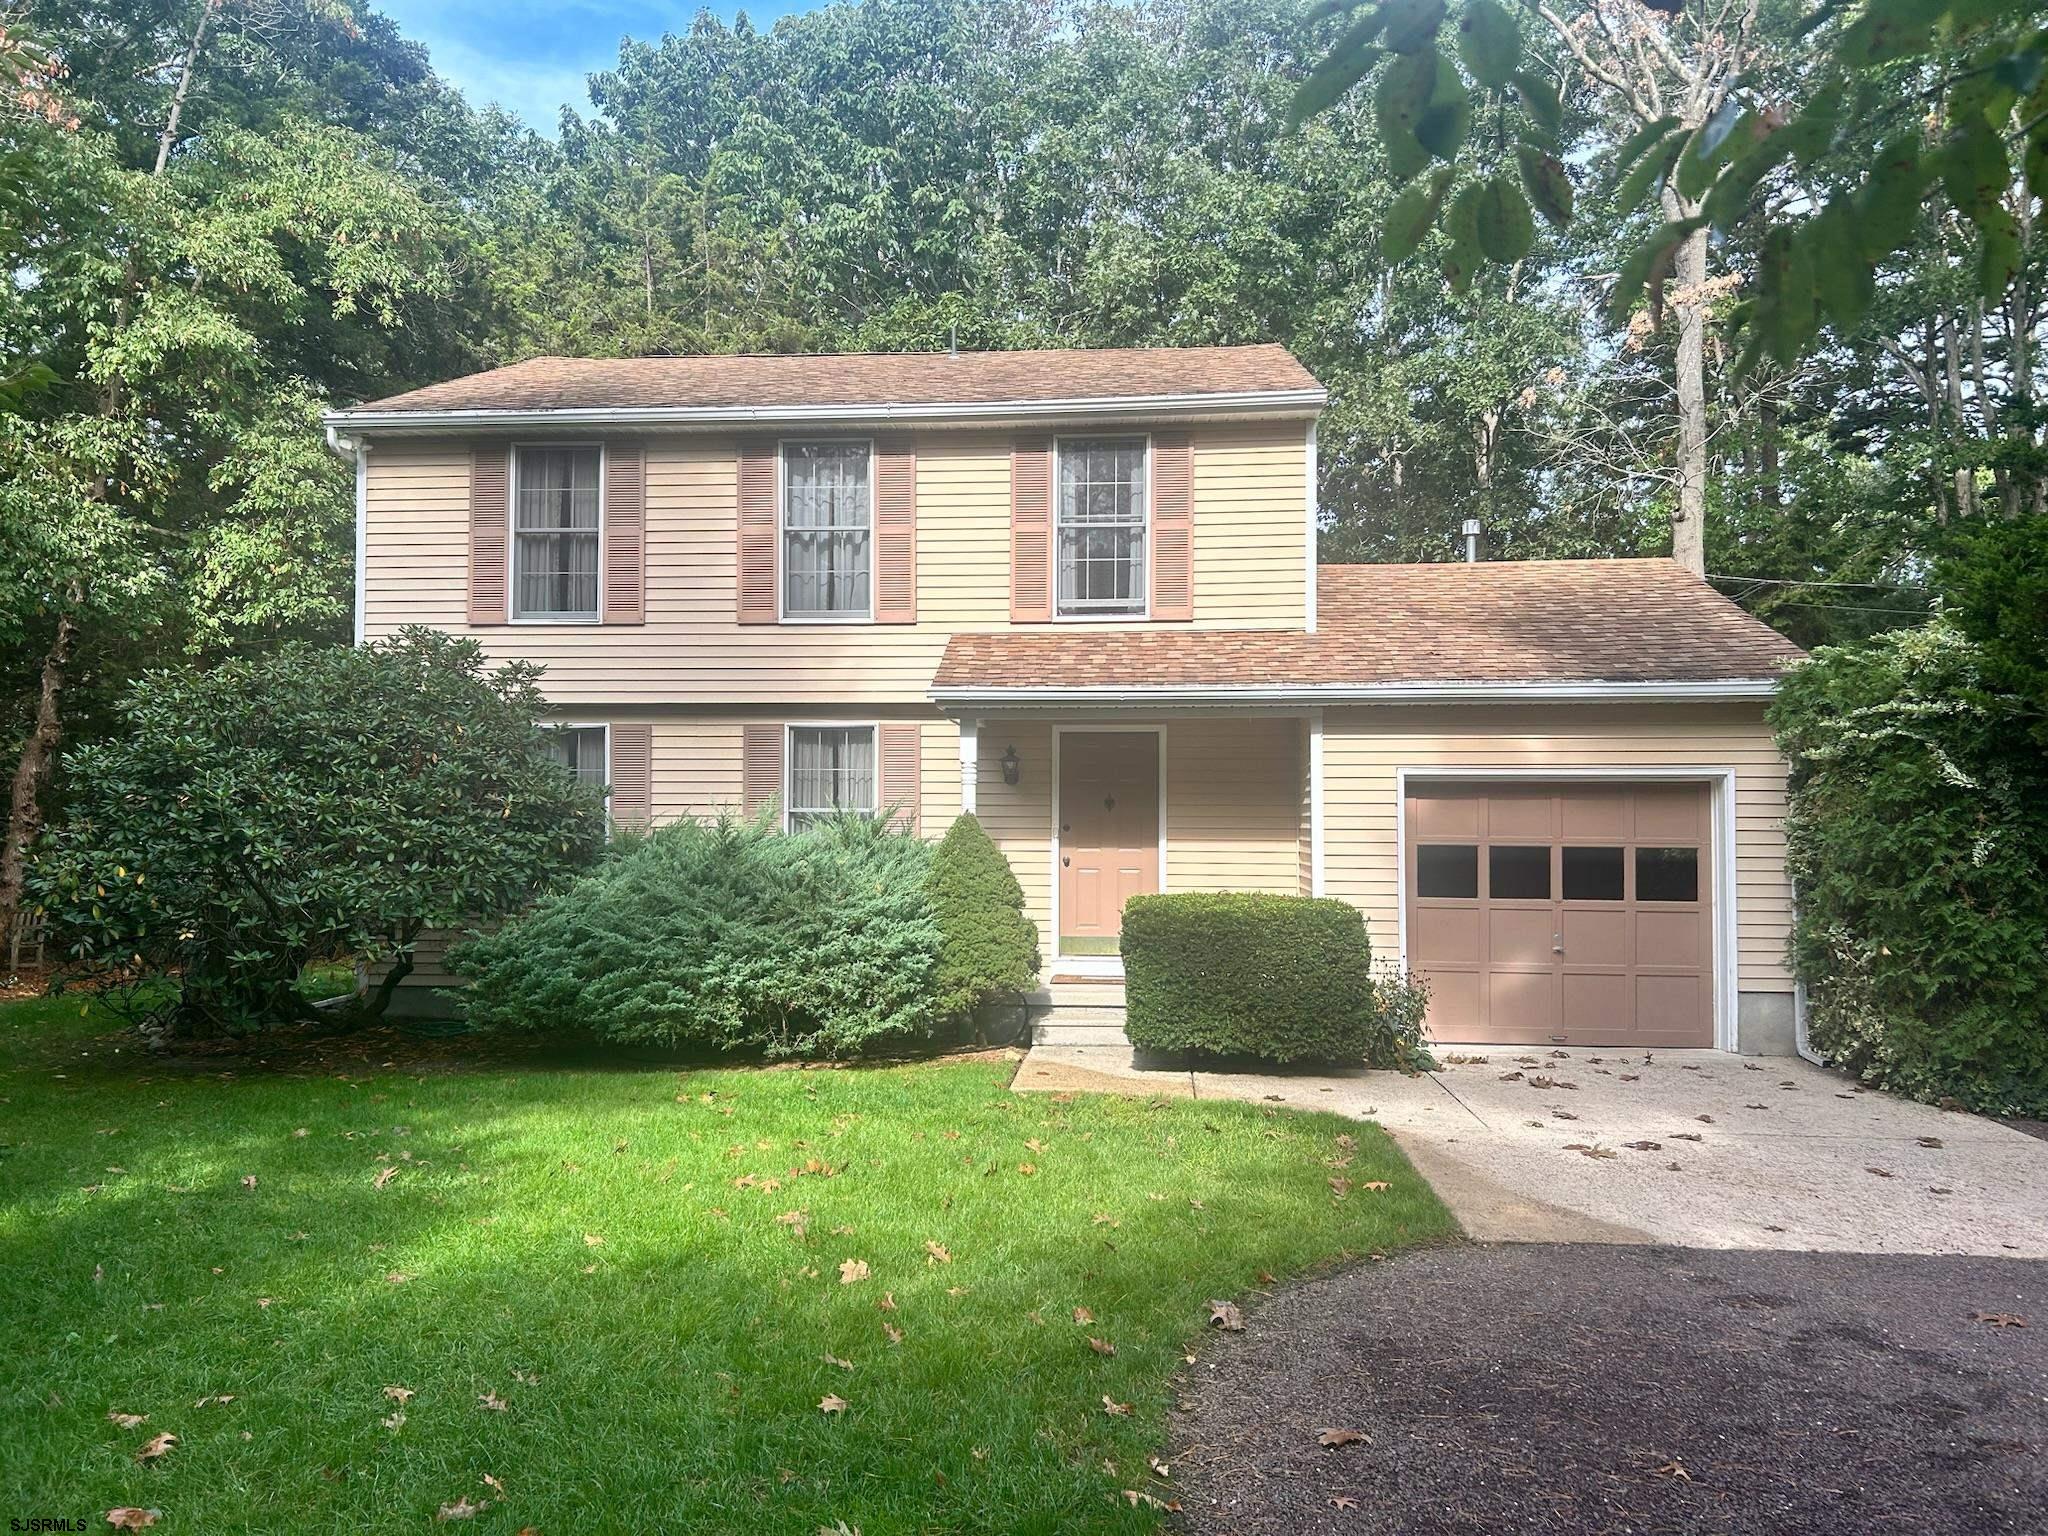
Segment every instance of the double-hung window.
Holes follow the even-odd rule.
[[[1146,612],[1147,442],[1143,437],[1063,439],[1057,448],[1057,612],[1063,616],[1142,615]]]
[[[546,734],[546,747],[551,756],[574,773],[579,782],[601,788],[608,783],[608,759],[607,727],[600,726],[551,727]]]
[[[513,618],[592,622],[599,618],[600,508],[601,448],[593,447],[520,447],[515,452],[513,507]]]
[[[783,612],[784,618],[867,619],[871,612],[872,530],[871,445],[861,440],[783,444],[782,528]]]
[[[785,802],[791,831],[834,815],[850,813],[872,816],[878,813],[875,734],[873,726],[829,727],[792,726],[789,733],[788,780]]]

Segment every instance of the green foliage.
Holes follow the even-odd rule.
[[[2036,515],[1972,530],[1957,555],[1942,564],[1939,581],[1948,599],[1945,616],[1980,648],[1985,684],[1997,693],[2013,695],[2023,703],[2028,728],[2038,749],[2048,752],[2048,515]]]
[[[1793,771],[1787,830],[1799,905],[1792,953],[1809,989],[1813,1038],[1823,1051],[1863,1077],[1895,1091],[1994,1113],[2048,1113],[2048,758],[2028,732],[2039,723],[2024,700],[1988,687],[1983,650],[1947,623],[1937,622],[1858,646],[1823,649],[1787,679],[1772,716]]]
[[[934,983],[944,940],[927,895],[930,846],[866,817],[831,818],[796,834],[782,834],[763,820],[680,821],[660,828],[531,912],[453,951],[450,964],[469,978],[467,1017],[481,1028],[548,1031],[577,1026],[608,1042],[726,1050],[759,1050],[773,1056],[842,1056],[874,1045],[912,1041],[926,1036],[940,1017]]]
[[[1041,969],[1036,926],[1024,913],[1024,895],[1011,864],[972,813],[962,813],[933,851],[928,886],[930,905],[941,935],[941,948],[933,976],[936,1011],[943,1016],[966,1016],[991,1000],[1018,996],[1030,988]]]
[[[1346,901],[1250,893],[1170,893],[1134,897],[1126,904],[1121,927],[1129,1038],[1142,1049],[1252,1055],[1271,1061],[1365,1062],[1381,1066],[1405,1065],[1403,1046],[1375,1005],[1370,950],[1361,914]]]
[[[1989,6],[1978,0],[1865,0],[1859,5],[1825,5],[1781,44],[1790,57],[1775,71],[1727,54],[1730,32],[1748,33],[1757,20],[1674,7],[1670,35],[1622,46],[1604,18],[1597,30],[1624,63],[1598,75],[1647,120],[1661,94],[1623,78],[1638,68],[1672,67],[1698,113],[1645,121],[1619,144],[1612,167],[1615,210],[1624,218],[1654,211],[1667,226],[1699,218],[1723,236],[1747,235],[1757,252],[1750,301],[1731,316],[1745,342],[1737,372],[1750,374],[1767,361],[1787,367],[1814,348],[1824,323],[1852,335],[1879,265],[1903,245],[1925,200],[1935,188],[1976,233],[1975,289],[1992,306],[2022,277],[2027,258],[2012,189],[2048,177],[2048,0]],[[1529,160],[1555,153],[1559,115],[1548,82],[1533,90],[1550,50],[1583,51],[1593,28],[1574,7],[1524,8],[1547,24],[1533,41],[1499,0],[1467,0],[1456,13],[1457,56],[1496,126],[1461,163],[1462,130],[1432,139],[1419,125],[1431,99],[1463,101],[1466,87],[1447,57],[1441,83],[1431,62],[1446,16],[1438,0],[1378,6],[1333,44],[1295,98],[1296,121],[1333,109],[1345,90],[1375,75],[1376,131],[1398,177],[1420,170],[1422,145],[1459,166],[1461,184],[1482,186],[1480,250],[1490,262],[1515,264],[1528,250],[1504,193],[1508,159],[1519,159],[1530,194],[1554,225],[1570,223],[1573,201],[1563,159]],[[1672,244],[1667,227],[1637,244],[1614,302],[1623,319],[1648,282],[1654,305]],[[1870,131],[1904,129],[1896,155],[1857,167],[1844,160],[1800,184],[1845,137]],[[1723,68],[1681,62],[1695,42]],[[1805,98],[1796,113],[1784,106],[1788,77]],[[1928,100],[1941,105],[1926,127],[1916,121]],[[1663,35],[1663,22],[1646,18],[1630,25]]]
[[[348,956],[393,962],[377,1009],[409,967],[412,947],[422,930],[517,911],[566,872],[595,859],[603,840],[602,803],[545,754],[536,668],[516,663],[488,672],[476,642],[416,629],[362,649],[289,646],[267,657],[147,675],[122,700],[116,734],[71,754],[65,779],[69,815],[38,850],[29,885],[75,975],[122,985],[139,1022],[188,1036],[242,1031],[304,1014],[295,984],[307,963]]]

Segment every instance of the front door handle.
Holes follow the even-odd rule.
[[[1553,953],[1562,956],[1565,952],[1561,933],[1553,933]]]

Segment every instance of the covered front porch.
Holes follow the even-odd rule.
[[[1142,716],[1127,710],[1081,710],[960,716],[961,809],[974,812],[1008,858],[1025,893],[1027,913],[1038,926],[1048,981],[1102,981],[1121,977],[1118,941],[1124,902],[1150,892],[1219,890],[1306,894],[1312,889],[1311,720],[1306,714],[1212,713]]]

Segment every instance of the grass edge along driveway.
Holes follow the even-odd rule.
[[[528,1531],[1044,1532],[1153,1530],[1175,1489],[1148,1466],[1163,1444],[1173,1376],[1200,1345],[1210,1297],[1231,1297],[1341,1259],[1448,1237],[1451,1219],[1378,1128],[1329,1116],[1226,1103],[1010,1094],[1011,1062],[982,1059],[838,1070],[574,1070],[529,1063],[422,1072],[401,1059],[292,1073],[194,1074],[73,1036],[107,1028],[67,1000],[0,1005],[0,1387],[12,1432],[0,1444],[1,1515],[89,1517],[123,1505],[158,1510],[157,1532],[308,1529]]]

